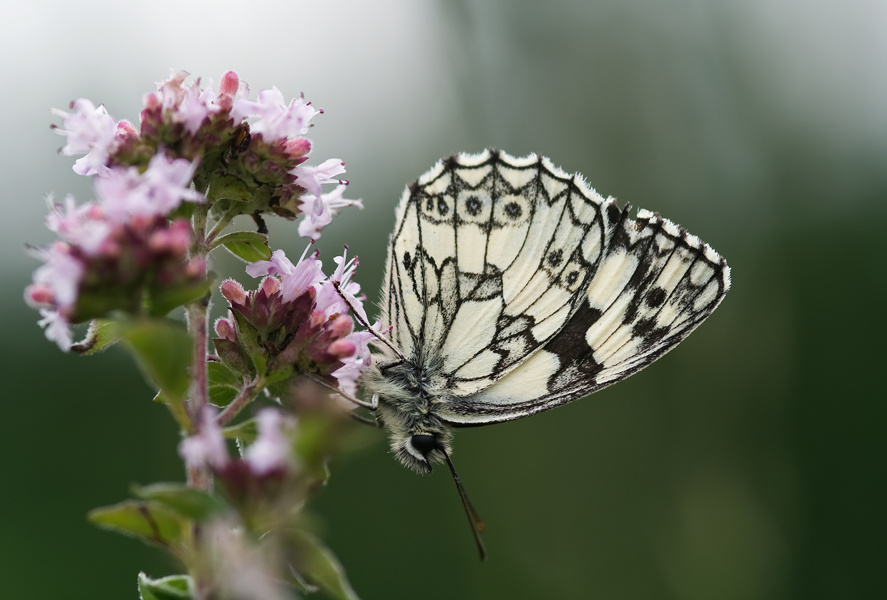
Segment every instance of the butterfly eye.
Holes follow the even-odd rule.
[[[424,434],[414,434],[411,438],[410,443],[421,455],[427,458],[430,453],[434,450],[440,448],[440,445],[437,439],[434,435]]]

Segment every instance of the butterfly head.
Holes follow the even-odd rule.
[[[433,463],[443,463],[451,450],[450,442],[452,435],[447,427],[432,415],[423,415],[417,411],[397,410],[380,400],[380,416],[389,434],[391,450],[397,459],[408,468],[421,473],[431,472]]]
[[[425,471],[431,472],[431,464],[434,455],[445,451],[438,437],[432,434],[414,434],[409,438],[409,442],[404,446],[404,450],[410,454],[412,459],[416,460],[424,464]],[[443,459],[438,457],[438,461]]]
[[[449,442],[452,434],[445,429],[424,428],[412,431],[406,430],[397,431],[397,427],[389,427],[391,447],[398,460],[407,467],[418,472],[432,472],[432,463],[443,463],[451,450]]]

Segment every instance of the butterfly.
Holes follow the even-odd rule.
[[[445,461],[451,469],[482,556],[484,551],[478,532],[484,526],[466,496],[450,458],[453,427],[484,425],[521,418],[573,401],[622,380],[653,362],[681,341],[716,309],[730,288],[730,271],[724,259],[703,241],[656,213],[640,209],[634,219],[611,198],[604,199],[578,175],[568,175],[546,158],[531,154],[520,159],[490,148],[479,154],[458,154],[442,160],[406,189],[396,211],[396,226],[390,238],[381,316],[391,328],[362,383],[390,437],[391,449],[400,462],[416,471],[430,471],[432,463]]]

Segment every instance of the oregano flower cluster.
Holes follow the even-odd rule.
[[[341,436],[342,403],[353,409],[360,376],[370,365],[369,343],[382,334],[379,322],[369,328],[359,284],[353,279],[358,262],[343,252],[329,276],[311,243],[295,264],[269,244],[265,219],[271,215],[299,221],[298,234],[314,241],[342,207],[363,205],[345,198],[344,162],[336,157],[315,162],[307,133],[320,111],[300,96],[287,101],[276,87],[261,91],[251,100],[249,86],[234,72],[224,73],[217,87],[206,87],[179,71],[145,95],[138,124],[113,118],[106,108],[87,99],[74,100],[69,111],[53,110],[62,123],[52,128],[66,139],[61,154],[78,157],[72,170],[92,179],[94,199],[80,204],[69,194],[60,201],[49,195],[46,225],[56,240],[30,252],[41,261],[24,298],[39,311],[46,336],[62,349],[91,354],[121,341],[141,366],[184,434],[179,447],[188,481],[135,488],[137,499],[91,512],[92,521],[166,548],[184,563],[188,574],[155,580],[140,574],[142,597],[167,597],[170,588],[189,598],[240,597],[238,589],[267,590],[261,597],[283,597],[312,578],[312,570],[340,573],[339,581],[324,580],[338,592],[351,590],[332,554],[305,530],[298,515],[307,495],[328,477],[327,462]],[[261,279],[251,292],[233,278],[221,279],[211,268],[211,254],[223,247],[247,263],[246,274]],[[221,280],[220,291],[228,305],[227,316],[215,320],[213,336],[208,323],[210,289]],[[241,214],[250,217],[255,230],[230,231],[233,219]],[[73,345],[73,325],[92,323],[84,341]],[[238,419],[244,409],[260,399],[264,405],[253,418]],[[237,441],[240,455],[230,452],[229,438]],[[184,323],[175,309],[185,309]]]

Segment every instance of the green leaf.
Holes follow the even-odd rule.
[[[225,508],[220,499],[204,491],[188,487],[179,483],[157,483],[146,486],[133,488],[133,493],[141,499],[157,502],[174,511],[184,517],[198,521],[202,521]]]
[[[216,241],[214,245],[217,246],[222,245],[235,256],[249,263],[255,262],[261,260],[267,260],[271,257],[272,252],[269,246],[267,236],[258,232],[242,231],[238,231],[223,236]]]
[[[235,425],[223,428],[222,432],[224,436],[229,439],[236,439],[248,443],[255,441],[258,433],[255,419],[251,418]]]
[[[94,509],[88,513],[89,520],[100,526],[165,547],[169,547],[179,542],[182,537],[183,528],[186,524],[176,512],[158,502],[128,500],[118,504]]]
[[[193,342],[183,325],[167,320],[140,320],[120,324],[121,337],[127,347],[135,357],[146,377],[160,389],[168,402],[181,402],[187,393],[190,381],[189,376],[189,368],[191,363]]]
[[[186,575],[177,575],[169,576],[158,579],[151,579],[142,571],[138,576],[138,587],[141,600],[190,600],[193,596],[192,591],[193,585],[191,577]]]
[[[83,340],[72,345],[71,350],[82,355],[91,355],[96,354],[106,349],[116,343],[120,338],[118,329],[115,322],[107,320],[96,319],[91,322],[85,338]]]
[[[179,206],[168,215],[169,220],[186,219],[190,221],[191,217],[194,213],[197,206],[195,202],[181,202]]]
[[[344,569],[333,553],[316,537],[302,530],[292,530],[290,536],[300,558],[300,574],[307,580],[325,590],[332,596],[341,600],[359,600],[358,596],[350,584],[345,574]],[[301,587],[303,583],[295,576],[292,582]]]
[[[174,309],[200,300],[209,294],[215,280],[213,274],[209,273],[207,278],[187,285],[179,285],[171,287],[159,285],[148,290],[147,308],[150,315],[156,317],[162,317]]]
[[[256,194],[254,189],[236,176],[222,176],[216,175],[211,178],[212,183],[211,187],[207,190],[207,196],[213,204],[211,209],[215,212],[216,207],[221,204],[220,200],[227,200],[239,203],[248,204],[253,200]],[[244,211],[244,214],[252,211]]]
[[[234,400],[243,384],[243,377],[239,375],[222,363],[213,361],[207,363],[209,402],[217,406],[224,407]]]
[[[263,378],[268,372],[268,367],[267,360],[265,356],[265,350],[259,341],[257,331],[239,311],[231,311],[238,325],[238,340],[247,355],[252,363],[257,375]]]

